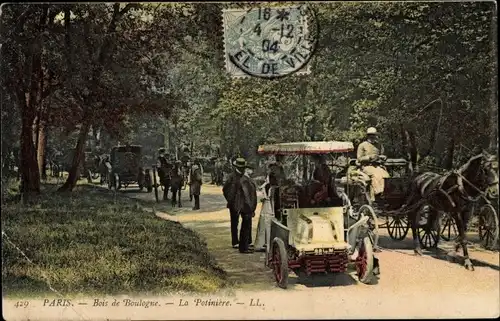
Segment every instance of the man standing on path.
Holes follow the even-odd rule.
[[[192,167],[190,177],[191,177],[190,186],[190,192],[194,198],[194,205],[193,210],[199,210],[200,208],[200,197],[202,181],[202,173],[201,164],[197,161],[195,161],[193,166]]]
[[[232,244],[233,248],[239,247],[240,253],[252,253],[254,249],[250,249],[252,225],[252,219],[255,215],[255,211],[257,206],[257,194],[255,185],[247,175],[244,175],[247,168],[249,168],[245,159],[238,158],[233,161],[234,172],[231,173],[223,187],[223,193],[229,209],[231,218],[231,230]],[[238,226],[240,214],[242,219],[239,241],[238,238]]]
[[[159,174],[160,183],[164,188],[163,200],[168,200],[168,192],[170,188],[171,174],[172,169],[173,165],[169,161],[169,156],[166,152],[166,148],[160,148],[158,151],[159,155],[157,160],[158,176]]]

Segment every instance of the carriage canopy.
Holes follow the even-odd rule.
[[[352,142],[332,141],[318,141],[314,142],[298,142],[284,143],[265,145],[261,145],[258,149],[258,153],[262,155],[295,155],[300,154],[305,155],[316,154],[339,153],[349,152],[354,151],[354,146]]]

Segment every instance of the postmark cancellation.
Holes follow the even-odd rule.
[[[305,5],[286,6],[262,6],[247,8],[235,8],[223,10],[224,43],[227,72],[234,77],[246,77],[250,76],[262,78],[278,78],[293,74],[302,75],[310,73],[310,66],[309,62],[314,53],[316,47],[317,37],[314,14],[309,6]]]

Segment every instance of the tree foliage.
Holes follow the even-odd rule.
[[[182,144],[194,146],[194,154],[230,156],[238,153],[253,159],[257,145],[268,142],[333,139],[360,142],[368,126],[378,127],[390,156],[406,155],[409,141],[404,136],[411,132],[422,161],[436,166],[450,168],[461,162],[477,147],[497,149],[496,40],[496,8],[493,2],[434,3],[430,2],[367,3],[341,2],[313,4],[320,27],[319,44],[311,63],[311,74],[304,76],[289,76],[279,80],[233,79],[226,73],[222,29],[222,9],[235,4],[196,3],[60,4],[7,5],[2,7],[2,123],[8,123],[2,134],[17,135],[18,139],[9,142],[3,139],[2,161],[5,165],[17,146],[20,150],[23,188],[26,193],[37,193],[47,142],[52,148],[67,149],[68,139],[77,150],[68,182],[62,189],[71,189],[76,181],[78,164],[86,146],[95,148],[98,136],[104,150],[119,142],[141,143],[145,148],[148,162],[153,160],[155,151],[163,144],[173,152]]]

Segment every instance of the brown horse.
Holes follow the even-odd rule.
[[[171,184],[171,180],[173,169],[173,165],[169,163],[165,157],[158,157],[159,161],[158,174],[160,180],[160,184],[163,188],[164,193],[163,194],[163,200],[168,200],[168,193],[170,189]]]
[[[459,234],[455,247],[455,251],[462,247],[465,260],[464,266],[470,270],[474,270],[468,255],[467,242],[465,233],[473,203],[481,197],[486,197],[486,194],[498,195],[498,165],[497,156],[484,152],[471,158],[468,162],[456,171],[452,171],[444,175],[428,172],[418,174],[414,177],[408,190],[408,197],[403,210],[407,210],[411,226],[416,255],[422,255],[422,251],[418,240],[417,231],[421,213],[420,211],[421,205],[427,205],[430,212],[425,228],[429,229],[438,222],[440,212],[450,213],[457,226]]]
[[[182,188],[184,185],[185,180],[183,167],[181,163],[180,162],[176,162],[173,166],[171,173],[170,186],[172,193],[172,205],[174,208],[177,204],[178,207],[182,207],[181,196]],[[178,197],[178,201],[177,203],[177,199]]]

